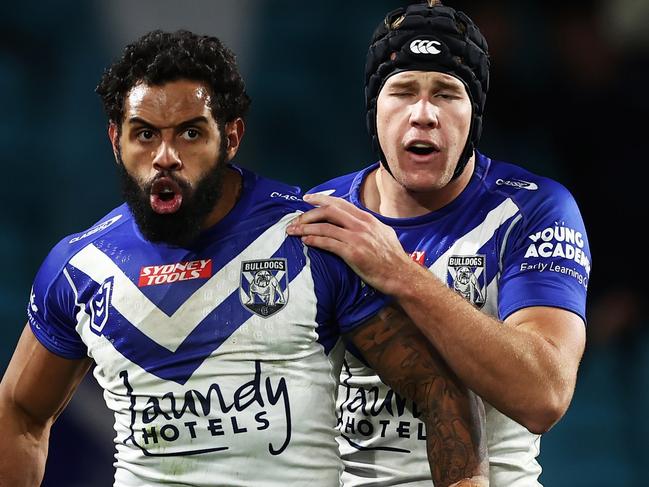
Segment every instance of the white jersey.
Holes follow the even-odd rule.
[[[34,334],[50,351],[67,358],[91,357],[95,362],[94,374],[115,417],[115,487],[178,486],[308,486],[339,487],[342,467],[336,442],[335,396],[342,357],[339,336],[376,313],[383,305],[382,297],[363,285],[351,270],[331,254],[306,248],[298,238],[285,236],[286,225],[308,206],[301,202],[294,189],[242,171],[244,190],[234,209],[216,226],[206,231],[190,249],[151,243],[143,239],[126,205],[122,205],[86,233],[67,237],[54,248],[37,274],[28,308],[29,321]]]
[[[469,184],[458,198],[440,210],[416,218],[394,219],[375,214],[377,218],[394,228],[405,250],[446,284],[486,313],[502,320],[517,310],[530,306],[548,306],[564,308],[585,318],[586,291],[590,269],[590,254],[582,220],[572,196],[558,183],[532,174],[516,166],[492,160],[477,153],[475,171]],[[344,486],[431,485],[431,475],[427,457],[425,424],[420,420],[416,406],[402,398],[380,381],[376,373],[365,365],[352,350],[347,353],[341,376],[337,406],[340,432],[339,443],[345,465]],[[536,459],[539,453],[541,438],[485,403],[491,487],[537,487],[541,468]],[[364,178],[376,168],[376,164],[359,172],[338,178],[312,189],[345,198],[361,208],[360,190]]]

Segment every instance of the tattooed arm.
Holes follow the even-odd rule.
[[[346,336],[359,349],[370,366],[375,369],[383,381],[399,394],[415,402],[421,411],[426,427],[427,453],[435,487],[455,486],[459,487],[488,486],[488,460],[486,442],[484,408],[481,400],[463,385],[449,369],[443,360],[404,313],[394,306],[388,306],[366,324]]]

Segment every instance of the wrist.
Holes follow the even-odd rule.
[[[383,290],[384,294],[389,295],[399,301],[412,298],[416,294],[414,288],[419,287],[418,283],[420,279],[428,273],[428,270],[415,262],[406,255],[404,259],[400,261],[398,265],[387,269],[388,275],[386,281],[386,285]]]
[[[389,294],[403,304],[412,302],[416,303],[421,302],[422,296],[425,296],[427,302],[430,292],[431,280],[437,281],[437,278],[425,267],[408,258],[399,268],[394,271],[393,276],[391,290]]]
[[[489,487],[489,481],[487,477],[481,476],[473,476],[475,477],[463,479],[450,485],[449,487]]]

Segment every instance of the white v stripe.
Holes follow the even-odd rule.
[[[285,216],[263,233],[236,257],[229,262],[188,298],[172,315],[168,316],[149,300],[109,257],[92,244],[85,247],[70,260],[70,264],[78,269],[100,284],[110,277],[114,277],[112,300],[112,306],[134,326],[155,342],[174,353],[191,332],[205,317],[222,303],[238,286],[242,260],[253,260],[272,256],[286,239],[285,228],[291,220],[298,216],[301,212],[295,212]]]
[[[518,206],[509,198],[489,212],[484,220],[476,227],[455,241],[453,245],[430,266],[429,270],[437,276],[443,276],[445,275],[449,257],[453,255],[475,255],[478,251],[486,242],[490,240],[498,228],[508,219],[519,211]]]

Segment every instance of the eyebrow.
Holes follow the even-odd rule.
[[[128,119],[129,124],[137,124],[158,129],[158,130],[166,128],[178,127],[182,127],[190,125],[194,125],[202,123],[207,124],[209,120],[204,116],[200,116],[184,121],[183,121],[176,125],[168,127],[156,127],[151,123],[139,117],[135,116]]]
[[[462,91],[462,87],[454,83],[444,80],[436,80],[434,83],[434,89],[439,90],[449,90],[454,91],[458,93]],[[415,80],[404,80],[402,81],[397,81],[391,84],[389,88],[402,89],[414,88],[420,86],[419,82]]]

